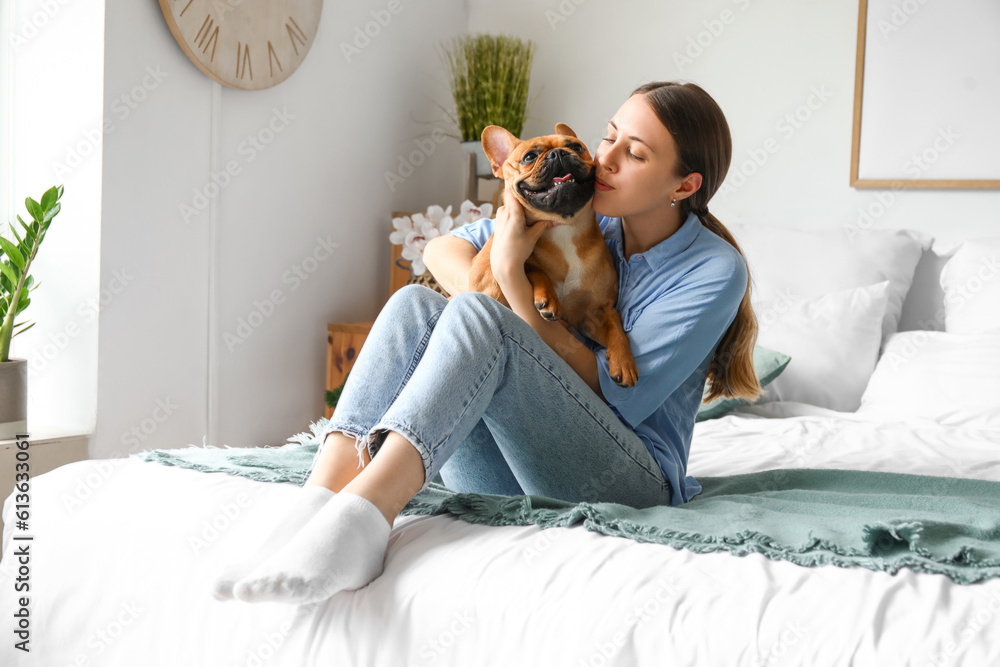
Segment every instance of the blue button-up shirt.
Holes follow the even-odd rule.
[[[637,434],[658,463],[673,490],[671,505],[685,504],[703,489],[698,481],[685,473],[695,419],[703,396],[708,368],[720,340],[735,318],[747,287],[748,269],[742,255],[724,239],[707,229],[693,212],[675,233],[646,251],[624,258],[621,218],[596,217],[616,264],[619,278],[618,308],[638,371],[638,382],[631,388],[622,388],[611,379],[604,347],[573,328],[569,331],[595,353],[601,391],[615,414]],[[450,231],[481,249],[493,232],[496,219],[484,218]]]

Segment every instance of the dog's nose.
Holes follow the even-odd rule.
[[[551,164],[555,165],[554,169],[568,169],[570,165],[574,162],[573,157],[575,157],[573,153],[567,149],[563,148],[557,148],[549,151],[545,156],[544,161],[546,165]]]

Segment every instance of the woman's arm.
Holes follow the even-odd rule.
[[[503,281],[509,286],[503,290],[512,310],[536,330],[546,343],[570,365],[604,402],[608,402],[600,388],[595,355],[559,322],[545,320],[534,305],[531,285],[522,269],[514,279]],[[452,295],[468,291],[468,277],[472,262],[477,253],[475,246],[463,239],[447,234],[432,239],[424,247],[424,263],[436,280]]]
[[[497,278],[502,287],[503,294],[510,304],[512,310],[535,330],[546,343],[570,365],[604,403],[610,403],[601,390],[596,355],[569,331],[563,320],[551,321],[544,319],[534,305],[533,289],[523,270],[499,274]]]
[[[425,246],[423,253],[423,260],[426,267],[441,286],[451,295],[469,291],[469,274],[473,260],[478,252],[475,246],[464,239],[448,234],[432,238]]]
[[[544,319],[534,305],[533,288],[526,275],[525,264],[542,233],[555,223],[550,220],[538,220],[531,227],[527,227],[523,209],[513,193],[505,190],[505,204],[498,209],[490,256],[490,268],[512,310],[536,331],[546,344],[565,360],[603,402],[608,403],[601,390],[596,356],[559,321],[554,322]],[[511,190],[509,182],[504,187]]]

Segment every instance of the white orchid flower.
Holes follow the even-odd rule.
[[[493,204],[485,204],[479,208],[469,200],[464,200],[460,207],[460,214],[451,217],[452,205],[444,209],[436,204],[428,207],[426,214],[416,213],[411,216],[394,217],[392,221],[394,230],[390,234],[390,242],[397,245],[402,245],[401,257],[409,261],[413,275],[421,275],[427,271],[422,259],[425,246],[433,238],[447,234],[454,228],[484,218],[490,218],[493,212]]]
[[[493,206],[490,202],[478,207],[470,200],[464,200],[460,206],[460,212],[456,219],[456,226],[460,226],[485,218],[492,218]]]
[[[409,216],[393,217],[392,222],[394,230],[389,237],[391,243],[395,245],[402,245],[406,234],[413,229],[413,221]]]
[[[450,215],[452,207],[449,205],[447,209],[443,209],[437,205],[433,205],[428,208],[425,217],[429,220],[435,223]]]

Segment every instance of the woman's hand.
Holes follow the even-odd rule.
[[[541,234],[547,229],[553,226],[553,221],[543,220],[534,223],[531,227],[527,227],[523,208],[507,184],[504,196],[504,205],[498,207],[490,256],[490,267],[499,283],[507,276],[524,271],[524,263],[531,254]]]

